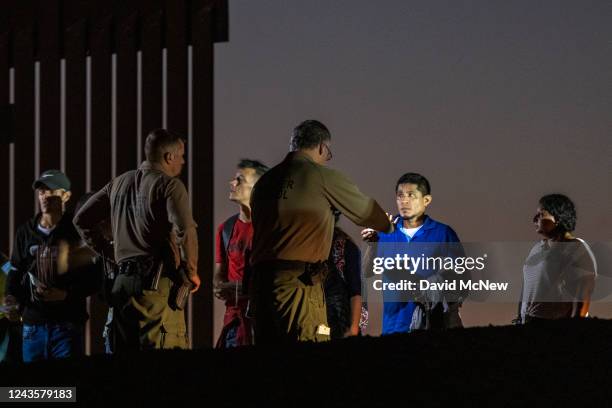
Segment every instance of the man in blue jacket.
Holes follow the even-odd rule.
[[[430,182],[423,176],[416,173],[406,173],[400,177],[396,184],[396,201],[399,214],[394,218],[395,230],[391,234],[378,233],[370,229],[362,230],[362,237],[369,242],[378,241],[378,255],[394,257],[396,253],[406,253],[413,257],[432,257],[453,258],[464,255],[458,236],[452,228],[431,218],[424,213],[432,201]],[[384,292],[383,327],[382,334],[405,332],[417,329],[437,329],[463,327],[458,311],[463,295],[456,292],[450,293],[442,291],[423,291],[417,301],[408,299],[407,295],[403,296]],[[416,274],[418,278],[433,282],[441,282],[454,279],[458,277],[453,270],[448,271],[438,269],[432,268],[419,268]]]

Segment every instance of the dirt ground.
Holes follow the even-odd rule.
[[[489,327],[395,335],[380,338],[368,337],[354,338],[327,344],[303,344],[291,347],[262,348],[252,347],[228,351],[211,350],[148,352],[130,356],[95,356],[82,359],[0,367],[1,386],[52,385],[77,386],[77,402],[89,406],[106,406],[119,403],[139,406],[151,403],[214,406],[303,406],[379,406],[393,404],[431,406],[451,404],[471,405],[520,406],[537,403],[544,405],[609,403],[612,393],[609,383],[612,361],[612,320],[589,319],[581,321],[559,321],[525,327]]]

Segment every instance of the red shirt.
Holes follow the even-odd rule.
[[[233,229],[227,251],[228,253],[226,258],[226,250],[222,239],[224,223],[219,226],[216,235],[216,252],[215,263],[223,263],[228,262],[227,268],[229,281],[242,281],[246,262],[245,253],[251,249],[253,233],[253,228],[252,223],[246,223],[237,218]]]

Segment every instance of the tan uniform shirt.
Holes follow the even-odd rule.
[[[114,259],[118,262],[134,256],[161,254],[169,248],[172,250],[177,267],[180,261],[179,244],[183,248],[189,275],[197,274],[198,246],[196,230],[197,225],[193,219],[185,186],[179,179],[168,176],[156,164],[144,161],[138,170],[129,171],[115,178],[88,200],[75,216],[74,223],[83,239],[98,253],[111,257],[112,247],[102,235],[99,226],[100,222],[110,219],[114,244]]]
[[[252,219],[254,231],[252,254],[251,258],[252,264],[269,260],[293,260],[309,262],[326,261],[329,255],[333,236],[334,218],[331,209],[335,207],[356,224],[388,233],[392,227],[385,213],[376,201],[366,196],[346,177],[339,172],[316,163],[303,153],[294,152],[288,154],[284,161],[270,170],[259,179],[254,188],[251,197]]]

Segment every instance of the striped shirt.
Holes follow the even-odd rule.
[[[532,248],[525,262],[523,269],[523,289],[521,299],[521,317],[524,323],[527,316],[544,319],[571,318],[573,302],[583,301],[577,293],[580,285],[585,279],[596,276],[596,263],[592,252],[587,243],[579,239],[567,242],[552,242],[548,240],[542,240]]]

